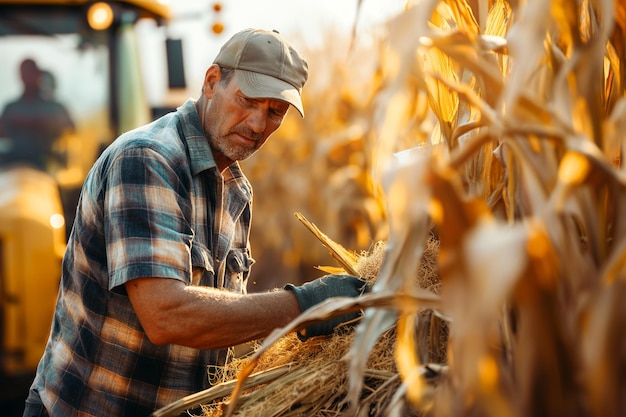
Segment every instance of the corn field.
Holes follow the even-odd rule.
[[[314,123],[341,125],[327,115],[329,111],[359,126],[358,140],[342,141],[342,148],[352,154],[363,169],[350,177],[363,186],[357,199],[334,197],[317,184],[315,200],[308,208],[328,237],[325,243],[340,234],[341,218],[330,219],[319,214],[343,203],[366,202],[369,236],[357,233],[334,249],[345,272],[373,254],[361,249],[384,236],[371,292],[356,300],[333,299],[306,312],[287,327],[276,331],[237,366],[236,376],[211,389],[218,395],[202,397],[205,405],[218,401],[220,415],[245,415],[250,399],[273,398],[274,408],[266,406],[263,416],[488,416],[535,417],[539,416],[614,417],[626,415],[626,214],[626,175],[620,163],[626,136],[626,4],[621,0],[480,0],[408,1],[406,10],[388,23],[375,53],[378,60],[359,99],[348,100],[346,91],[332,90],[344,107],[312,110],[330,95],[306,97],[307,119],[287,127],[288,134],[302,138],[315,135]],[[341,332],[325,341],[293,342],[290,332],[313,321],[361,309],[363,317],[348,335]],[[435,291],[421,280],[425,258],[436,261],[438,284]],[[312,141],[302,139],[302,145],[291,149],[311,158]],[[342,378],[329,380],[323,366],[330,363]],[[297,374],[296,382],[290,385],[286,379]],[[335,78],[345,75],[336,67]]]

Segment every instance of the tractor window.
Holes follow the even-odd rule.
[[[109,65],[106,47],[93,43],[84,42],[76,33],[50,36],[35,36],[13,35],[0,37],[0,48],[3,58],[3,64],[0,68],[0,82],[3,87],[0,91],[0,165],[28,163],[54,174],[61,183],[81,181],[95,159],[98,150],[112,141],[109,126]]]

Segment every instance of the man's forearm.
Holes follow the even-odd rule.
[[[142,325],[151,341],[156,344],[177,344],[202,349],[212,349],[223,348],[265,337],[275,329],[286,325],[301,313],[297,300],[292,292],[283,290],[262,293],[242,294],[223,291],[208,287],[187,286],[180,281],[170,279],[146,278],[132,281],[126,284],[127,290]]]

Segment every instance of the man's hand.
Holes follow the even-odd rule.
[[[324,276],[300,286],[295,286],[292,284],[286,284],[285,289],[293,291],[303,312],[329,298],[336,297],[356,297],[362,294],[368,290],[366,282],[354,276],[348,275],[338,275],[332,274]],[[301,341],[304,341],[311,337],[332,334],[335,328],[343,323],[351,321],[359,317],[360,312],[354,312],[311,325],[302,331],[298,332],[298,336]]]

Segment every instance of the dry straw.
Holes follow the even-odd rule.
[[[333,336],[310,339],[303,344],[293,332],[281,337],[259,356],[254,365],[254,375],[249,378],[247,387],[239,400],[233,415],[244,416],[320,416],[339,415],[348,408],[345,402],[348,386],[348,366],[345,359],[356,335],[348,328],[339,328]],[[392,325],[378,340],[367,363],[362,397],[359,408],[369,415],[381,415],[388,407],[401,382],[395,364],[394,355],[396,335],[396,329]],[[187,409],[202,405],[202,417],[222,417],[233,389],[233,379],[248,362],[248,356],[229,361],[220,372],[221,381],[208,390],[185,398],[155,413],[154,416],[171,416]],[[348,259],[342,257],[349,253],[325,235],[319,234],[322,243],[340,252],[336,256],[346,262],[353,262],[351,267],[354,272],[371,283],[375,281],[384,258],[385,243],[381,241],[373,245],[370,251],[359,254],[350,254]],[[437,266],[438,242],[434,235],[430,235],[426,243],[426,250],[420,270],[413,273],[418,284],[433,291],[438,291],[439,281]],[[430,340],[431,328],[435,322],[430,311],[424,311],[422,318],[424,355],[445,359],[445,338],[447,330],[440,322],[437,330],[442,337],[435,338],[436,345],[432,346]],[[434,376],[439,369],[433,363],[429,371]],[[309,227],[321,233],[314,225],[307,223]],[[253,349],[260,349],[258,344]]]

